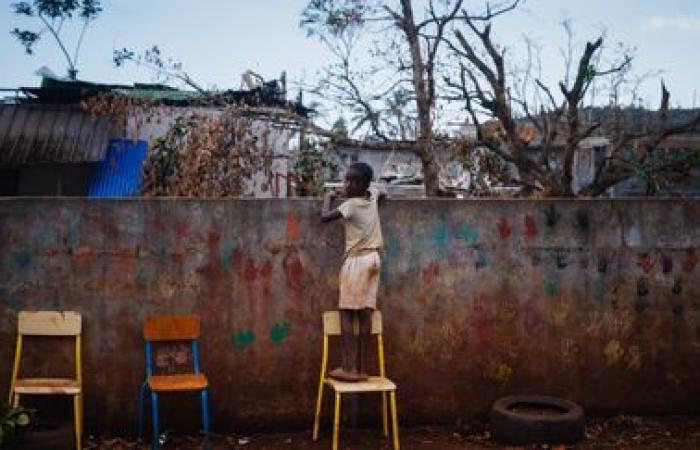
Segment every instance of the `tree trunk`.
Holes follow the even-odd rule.
[[[431,115],[433,103],[426,81],[426,68],[421,51],[418,30],[415,24],[411,0],[401,0],[402,10],[402,19],[401,27],[406,36],[409,47],[412,63],[413,82],[419,121],[418,140],[420,147],[424,181],[427,196],[436,196],[438,192],[438,168],[435,160],[433,144],[432,119]]]
[[[432,136],[432,130],[429,118],[427,122],[428,131],[426,134],[421,130],[418,141],[421,151],[421,160],[422,164],[424,181],[426,192],[426,196],[437,196],[439,188],[438,175],[438,168],[435,159]],[[423,119],[419,122],[423,123]],[[420,128],[424,128],[422,124]]]

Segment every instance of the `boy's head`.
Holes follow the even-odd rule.
[[[368,189],[373,178],[373,170],[368,164],[361,162],[356,162],[349,166],[346,172],[344,188],[345,188],[345,193],[347,197],[356,197],[365,196]]]

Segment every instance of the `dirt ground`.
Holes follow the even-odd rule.
[[[656,449],[671,450],[700,449],[700,417],[661,417],[645,418],[629,416],[619,416],[611,419],[588,419],[585,441],[570,448],[578,450],[609,449]],[[401,430],[401,448],[409,450],[445,450],[472,449],[477,450],[503,448],[493,440],[486,424],[472,423],[458,427],[426,427]],[[210,446],[212,450],[234,449],[243,450],[326,450],[331,448],[330,430],[324,430],[320,440],[315,443],[311,441],[309,432],[278,434],[261,434],[226,436],[214,435]],[[391,449],[391,442],[382,438],[376,430],[362,430],[346,429],[341,431],[341,449],[348,450]],[[135,440],[121,437],[86,437],[85,448],[105,450],[148,449],[148,445],[139,444]],[[169,436],[162,449],[174,449],[191,450],[203,448],[201,438],[188,436]],[[68,425],[60,436],[54,432],[50,442],[44,441],[44,446],[53,450],[72,447],[72,437]],[[42,445],[28,441],[28,448],[40,449]],[[544,449],[548,447],[540,446],[528,450]]]
[[[700,449],[700,417],[680,417],[646,418],[623,416],[610,419],[590,419],[587,425],[586,440],[573,448],[578,449]],[[492,449],[502,447],[493,441],[486,426],[482,424],[472,424],[460,428],[452,427],[427,427],[401,430],[402,448],[422,450]],[[317,450],[330,448],[330,436],[325,433],[317,443],[312,443],[307,432],[279,435],[215,436],[212,442],[212,449],[268,450]],[[391,449],[390,442],[379,436],[377,431],[357,430],[344,430],[341,434],[341,446],[343,450]],[[110,450],[139,448],[135,443],[120,440],[101,439],[93,443],[90,448]],[[182,449],[194,449],[201,448],[201,441],[190,437],[172,437],[163,448]]]

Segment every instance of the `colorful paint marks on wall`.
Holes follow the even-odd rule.
[[[245,263],[243,273],[246,281],[251,282],[256,280],[258,275],[258,269],[254,260],[250,257],[247,257]]]
[[[488,261],[486,253],[484,250],[479,249],[475,251],[474,260],[474,264],[475,270],[483,269],[483,268],[487,267],[488,263]]]
[[[285,227],[288,239],[293,241],[297,240],[298,236],[299,228],[299,222],[296,214],[292,213],[287,216]]]
[[[13,253],[13,262],[16,268],[21,270],[25,270],[30,266],[31,262],[31,255],[27,249],[22,249]]]
[[[599,276],[596,280],[594,287],[594,294],[595,300],[598,304],[602,304],[605,298],[607,291],[607,286],[606,281],[603,276]]]
[[[436,245],[441,246],[447,244],[449,239],[449,229],[446,223],[441,221],[440,223],[435,226],[432,230],[432,237]]]
[[[581,232],[585,234],[590,231],[590,221],[587,210],[581,209],[576,212],[576,228]]]
[[[654,258],[651,254],[647,253],[643,253],[638,256],[638,266],[642,268],[643,271],[647,274],[651,273],[654,268],[656,262]]]
[[[682,265],[682,270],[686,273],[692,273],[695,268],[698,262],[698,257],[696,254],[695,249],[691,248],[686,250]]]
[[[649,293],[649,289],[646,278],[645,277],[641,277],[639,278],[638,278],[636,283],[637,291],[637,296],[640,297],[646,297]]]
[[[385,237],[385,257],[387,261],[391,261],[395,260],[398,256],[399,250],[399,242],[398,238],[394,235],[390,235]]]
[[[532,216],[526,215],[524,219],[525,231],[525,237],[529,239],[533,239],[538,235],[537,225],[535,220]]]
[[[224,269],[230,268],[233,264],[236,247],[235,242],[227,241],[222,244],[220,249],[220,253],[221,267]]]
[[[606,358],[607,365],[613,365],[617,363],[623,357],[625,353],[624,349],[621,344],[618,340],[610,340],[606,345],[604,349],[604,353]]]
[[[433,261],[422,270],[422,275],[423,281],[427,284],[431,283],[439,276],[440,272],[440,266],[437,261]]]
[[[511,236],[512,230],[512,229],[505,217],[502,217],[499,222],[497,226],[500,238],[503,240],[507,239]]]
[[[479,233],[477,228],[473,225],[467,222],[462,222],[459,227],[458,232],[460,238],[470,245],[474,244],[478,241],[479,237]]]
[[[550,204],[544,211],[546,225],[550,228],[554,228],[557,224],[560,218],[560,216],[553,204]]]
[[[274,324],[270,331],[269,336],[270,340],[273,344],[278,345],[285,341],[289,336],[291,332],[291,325],[288,321]]]
[[[255,339],[255,335],[253,331],[248,329],[242,330],[234,333],[231,337],[231,342],[237,347],[243,349],[248,347],[253,344]]]
[[[559,291],[560,279],[556,276],[550,275],[545,277],[544,281],[544,285],[546,294],[550,297],[556,297]]]
[[[220,236],[218,232],[214,230],[207,231],[206,240],[208,251],[208,257],[204,265],[200,266],[197,271],[206,281],[205,285],[208,289],[208,294],[211,299],[219,298],[223,291],[224,283],[223,274],[221,268],[220,240]]]
[[[443,260],[447,258],[448,254],[450,235],[450,230],[447,224],[442,220],[432,229],[432,240],[435,247],[433,253],[438,259]]]
[[[558,249],[555,253],[555,261],[557,269],[562,270],[568,267],[568,257],[567,253],[563,250],[562,249]]]
[[[662,271],[665,274],[671,274],[673,270],[673,260],[670,255],[664,254],[666,255],[662,255],[661,259],[661,263]]]
[[[502,383],[506,383],[510,381],[513,377],[514,373],[513,369],[508,364],[498,361],[489,361],[484,371],[484,376],[489,379]]]
[[[285,272],[287,283],[292,289],[299,291],[303,289],[304,273],[304,268],[298,253],[295,249],[291,249],[285,256],[283,260],[283,265]]]

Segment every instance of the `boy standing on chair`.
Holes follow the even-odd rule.
[[[384,247],[378,210],[378,204],[386,195],[370,185],[374,175],[372,169],[367,163],[356,162],[349,167],[346,173],[343,195],[347,198],[336,209],[332,209],[332,203],[338,193],[331,191],[324,196],[321,221],[326,222],[343,218],[345,227],[345,247],[344,258],[340,274],[340,290],[339,307],[341,319],[342,358],[342,366],[331,371],[330,376],[341,381],[365,381],[368,377],[364,370],[364,354],[367,350],[370,338],[372,313],[376,308],[380,269],[380,260],[379,251]],[[355,339],[353,331],[353,322],[357,316],[359,323],[359,337]]]

